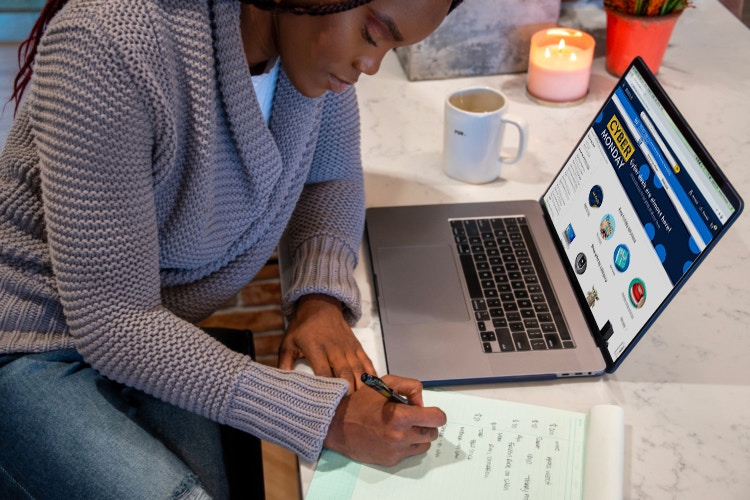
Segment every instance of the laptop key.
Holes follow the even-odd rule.
[[[476,298],[478,299],[472,299],[472,304],[474,311],[486,310],[487,309],[487,305],[485,300],[481,298]]]
[[[522,309],[521,312],[522,317],[528,319],[535,319],[536,315],[532,309]]]
[[[514,345],[517,351],[526,351],[531,349],[531,347],[528,339],[524,333],[514,333],[513,335]]]
[[[492,228],[489,219],[477,219],[476,222],[478,231],[481,233],[482,232],[491,232]]]
[[[546,350],[547,346],[544,340],[542,339],[530,339],[530,343],[532,350]]]
[[[520,313],[518,312],[508,312],[506,315],[507,320],[510,322],[520,322],[522,321],[522,317]]]
[[[497,329],[496,334],[500,348],[501,352],[509,352],[515,350],[512,337],[510,331],[507,329]]]
[[[471,298],[484,298],[483,292],[479,282],[471,255],[461,254],[460,260],[466,281],[467,287]]]
[[[473,237],[478,236],[479,233],[476,222],[477,221],[470,219],[463,221],[465,231],[468,236]]]
[[[497,317],[498,318],[493,318],[492,321],[493,327],[498,328],[506,328],[508,327],[508,323],[506,319],[505,318]]]
[[[542,331],[545,333],[556,333],[556,328],[554,324],[552,323],[543,323],[542,325],[541,323]]]
[[[539,324],[536,320],[532,319],[528,319],[524,320],[524,325],[527,330],[532,329],[537,329],[539,328]]]
[[[561,343],[559,339],[556,335],[552,334],[545,334],[544,337],[546,343],[548,348],[551,349],[559,349],[562,347]]]
[[[535,328],[536,329],[528,329],[526,333],[529,339],[534,340],[539,339],[543,341],[543,337],[541,332],[540,330]]]

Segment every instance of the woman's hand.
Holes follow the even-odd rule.
[[[382,378],[394,391],[407,397],[413,406],[391,402],[373,389],[362,386],[351,395],[343,398],[330,425],[324,446],[361,462],[379,465],[391,466],[410,456],[426,452],[438,435],[438,427],[445,425],[447,416],[439,409],[434,407],[426,408],[422,406],[422,386],[420,381],[387,375]]]
[[[325,295],[314,294],[301,297],[298,302],[296,311],[282,340],[279,350],[279,368],[289,370],[293,369],[295,360],[303,357],[307,359],[316,375],[343,378],[350,383],[349,395],[362,384],[360,379],[362,372],[375,373],[372,363],[344,318],[340,301]]]

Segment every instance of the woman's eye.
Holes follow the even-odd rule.
[[[362,30],[362,35],[366,42],[376,47],[377,47],[379,42],[390,39],[391,35],[389,30],[382,21],[373,16],[368,16],[368,17]]]
[[[363,27],[362,31],[362,35],[365,41],[370,44],[376,47],[378,46],[377,43],[370,33],[370,32],[367,27]]]

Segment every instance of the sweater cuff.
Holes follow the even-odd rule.
[[[337,238],[329,236],[324,236],[306,241],[296,248],[293,258],[293,266],[290,286],[282,301],[281,311],[287,318],[291,318],[296,310],[297,300],[304,295],[315,294],[325,294],[340,300],[344,306],[343,311],[345,320],[352,326],[358,321],[362,314],[359,289],[353,277],[354,268],[357,264],[357,255]]]
[[[348,390],[349,384],[343,379],[320,377],[296,371],[286,371],[251,362],[249,368],[241,374],[234,390],[224,423],[290,450],[309,461],[315,461],[322,451],[323,443],[336,409]]]

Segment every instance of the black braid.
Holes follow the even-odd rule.
[[[316,16],[333,14],[342,12],[356,8],[373,0],[348,0],[340,2],[328,4],[322,4],[307,6],[295,6],[283,5],[275,0],[241,0],[245,3],[250,4],[260,9],[281,13],[289,13],[299,15],[309,15]]]
[[[334,14],[357,8],[372,1],[373,0],[345,0],[340,2],[328,4],[321,4],[309,6],[297,6],[281,5],[281,0],[242,0],[243,3],[252,5],[260,9],[281,13],[289,13],[299,15],[309,15],[316,16]],[[464,0],[453,0],[449,12],[462,2]]]

